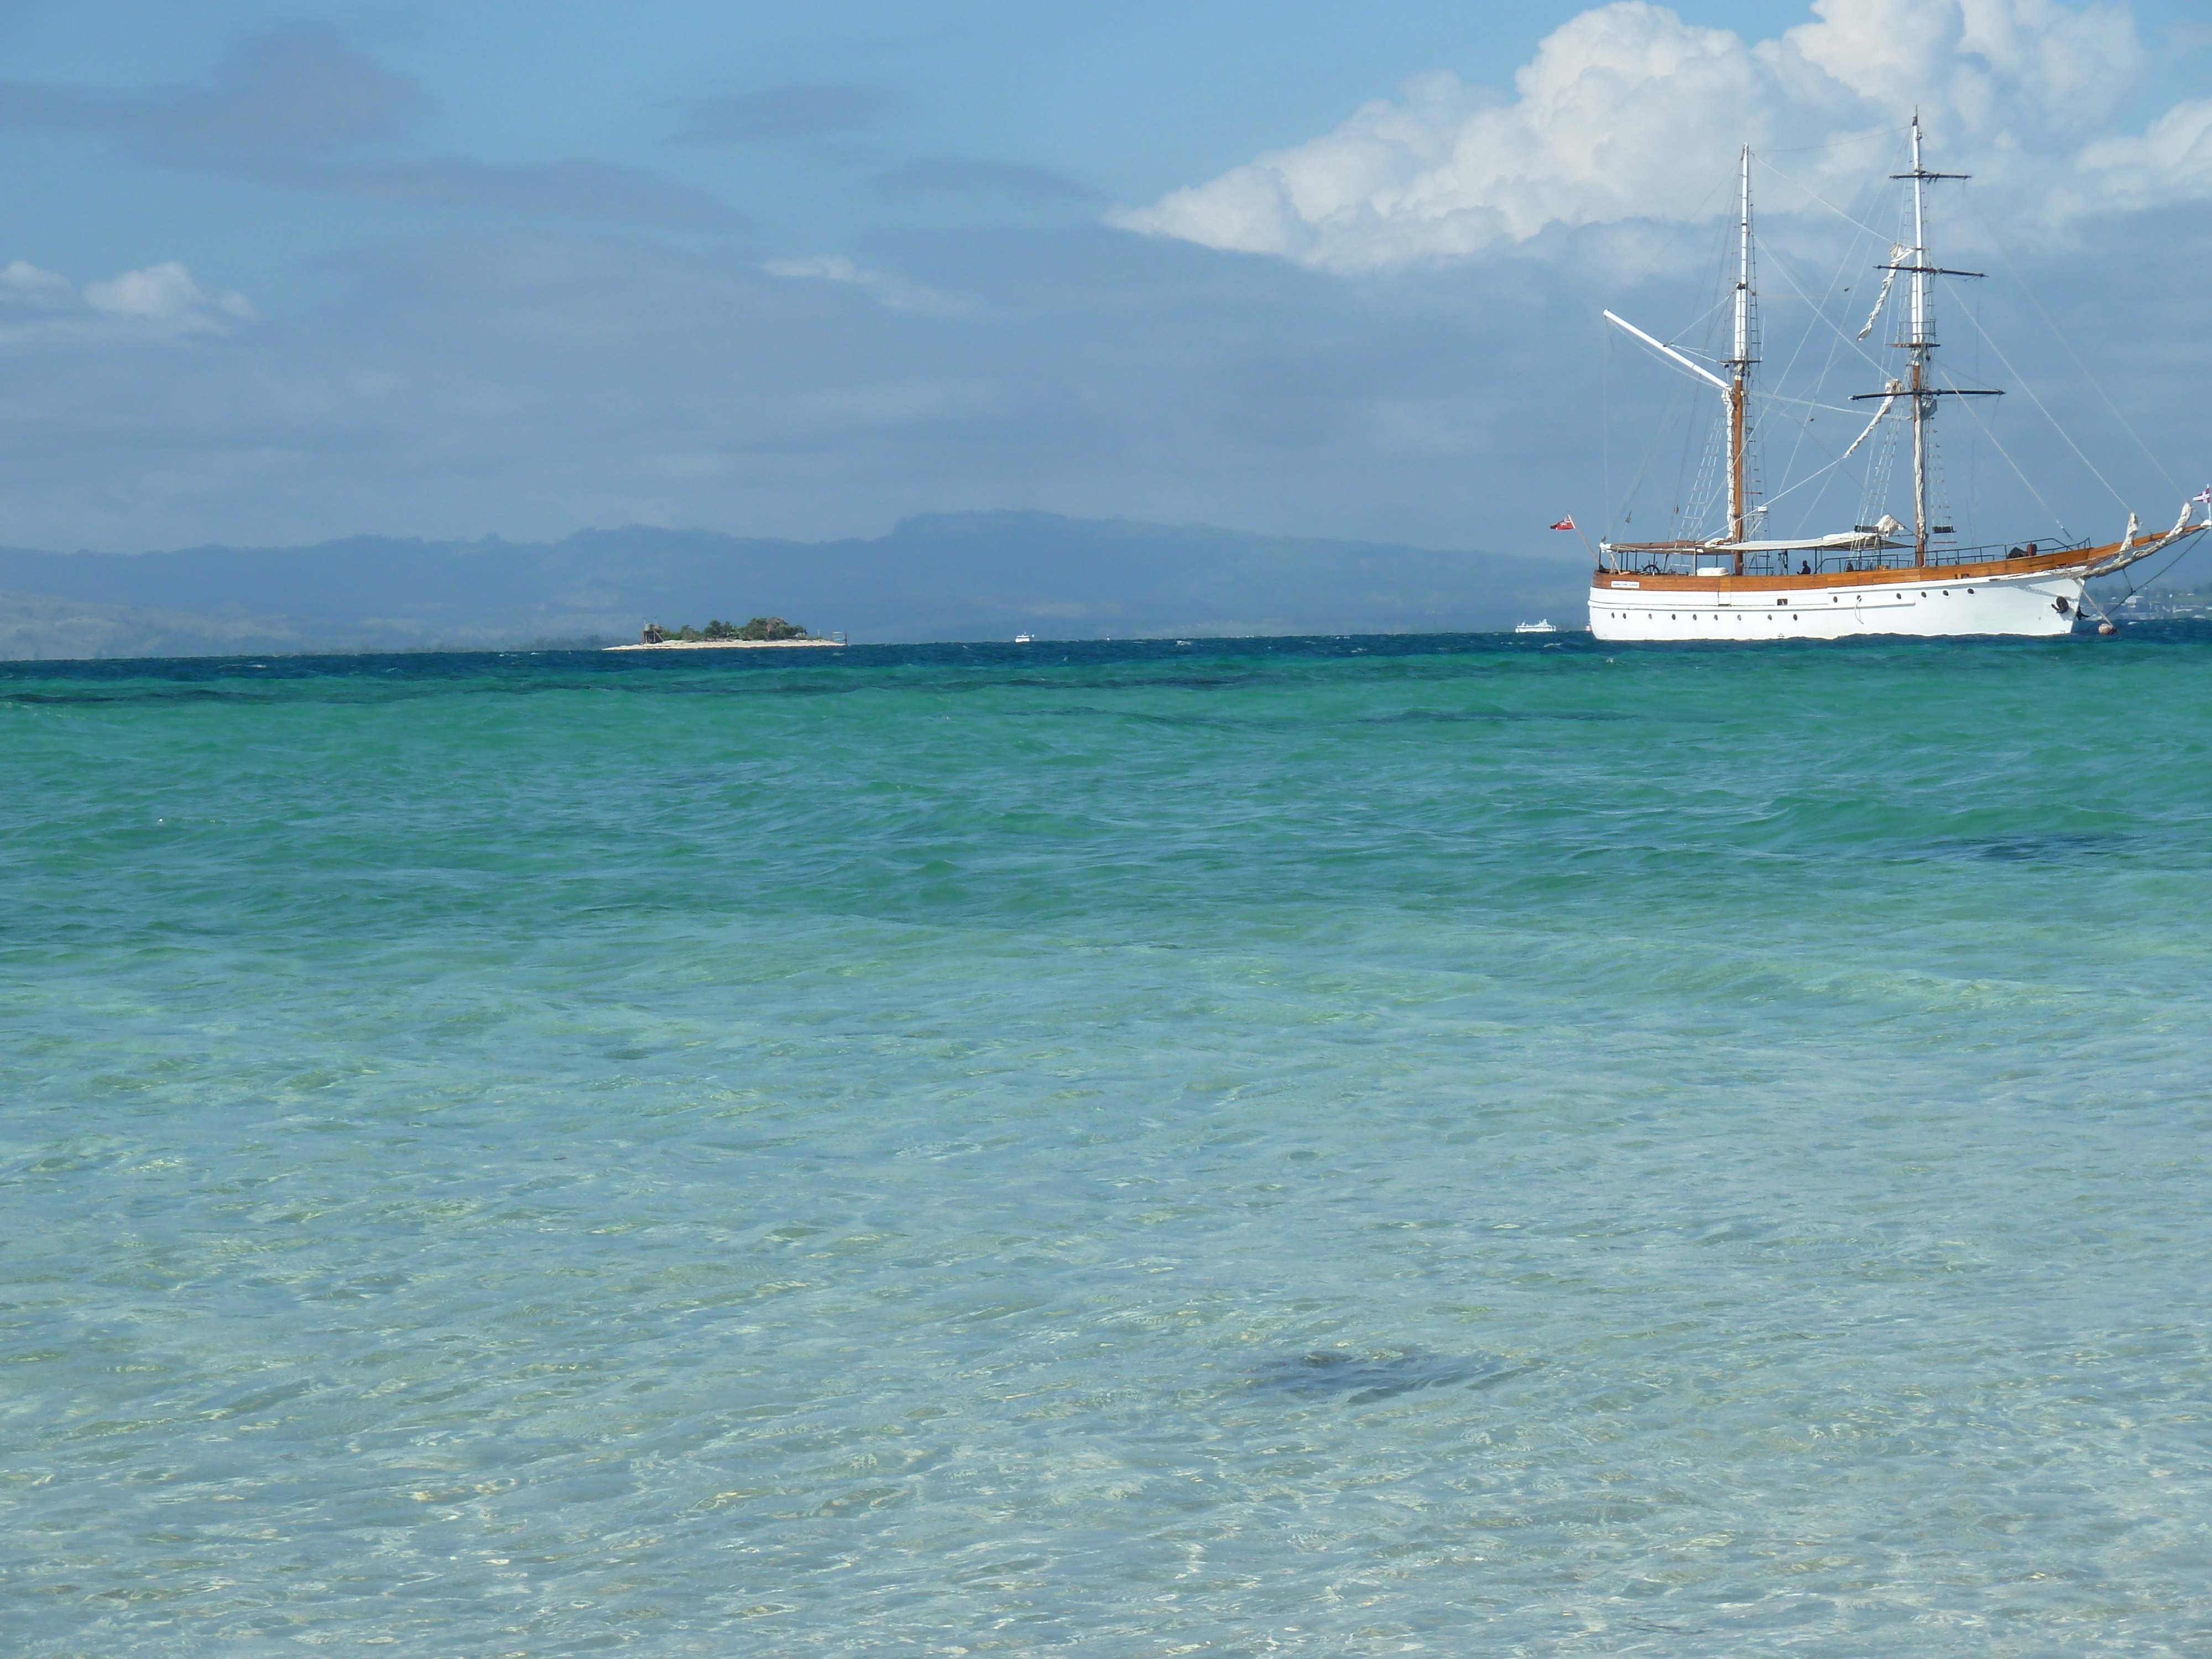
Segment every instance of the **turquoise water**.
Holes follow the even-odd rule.
[[[0,1043],[0,1630],[18,1655],[1439,1654],[2188,1654],[2212,1646],[2212,1365],[2204,1282],[2212,1248],[2212,629],[2185,624],[2097,641],[1641,648],[1507,638],[931,648],[648,659],[561,654],[0,668],[5,1042]]]

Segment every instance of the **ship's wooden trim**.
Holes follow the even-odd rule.
[[[1593,574],[1593,589],[1604,592],[1615,581],[1632,584],[1642,590],[1766,592],[1822,589],[1937,585],[2075,572],[2092,568],[2118,553],[2121,543],[2022,557],[1940,566],[1902,566],[1798,574],[1762,575],[1660,574],[1600,568]],[[2198,532],[2206,526],[2193,526],[2172,535],[2147,538],[2136,544],[2139,548],[2164,544]],[[1724,547],[1701,550],[1717,556],[1729,551]]]

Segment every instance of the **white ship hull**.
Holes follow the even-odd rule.
[[[1659,585],[1651,578],[1601,571],[1593,584],[1589,603],[1594,637],[1606,641],[1827,640],[1867,635],[1946,636],[1974,635],[2053,636],[2072,631],[2085,584],[2080,574],[2053,572],[2013,577],[1924,575],[1918,571],[1882,572],[1881,580],[1845,586],[1808,580],[1801,587],[1769,581],[1740,589],[1732,582],[1702,585],[1677,577]]]

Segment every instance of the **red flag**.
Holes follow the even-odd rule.
[[[1550,527],[1553,531],[1572,532],[1577,528],[1571,515],[1553,524]]]

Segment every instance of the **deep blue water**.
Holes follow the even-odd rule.
[[[2203,1265],[2212,1255],[2212,628],[2181,623],[2064,641],[1642,648],[1505,637],[0,665],[0,1634],[25,1656],[750,1654],[2192,1654],[2212,1647],[2212,1365]]]

